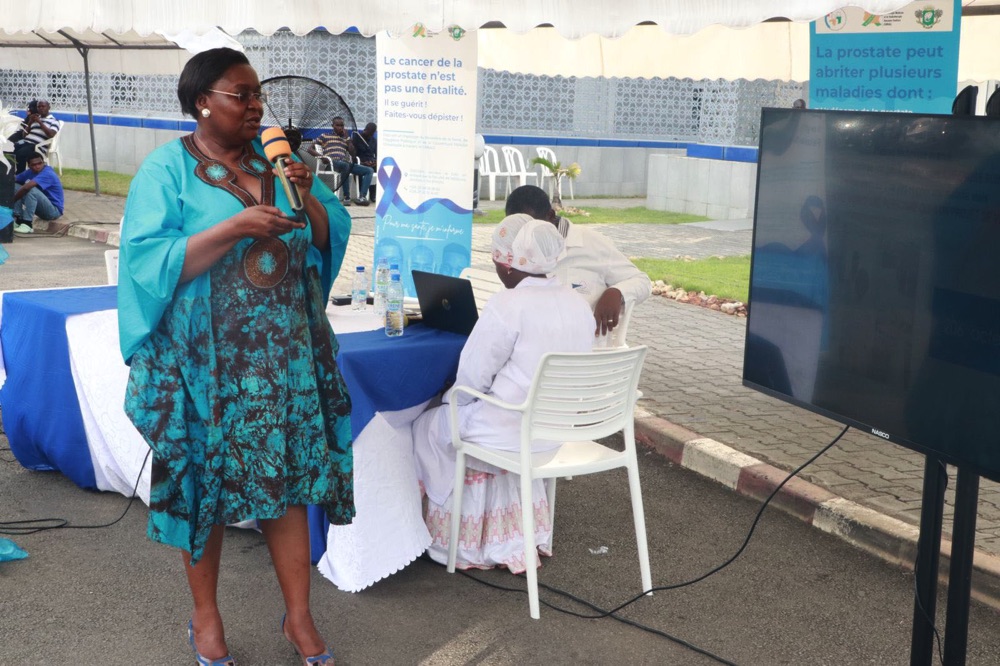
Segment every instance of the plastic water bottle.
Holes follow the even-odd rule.
[[[388,289],[391,279],[390,268],[387,258],[381,257],[378,262],[375,273],[374,296],[373,300],[374,304],[374,311],[377,317],[385,317],[387,295]]]
[[[366,305],[368,286],[368,280],[364,266],[357,266],[354,278],[352,292],[352,310],[364,310]]]
[[[404,326],[403,297],[402,285],[399,272],[392,274],[387,293],[385,320],[385,332],[387,336],[394,337],[403,335]]]

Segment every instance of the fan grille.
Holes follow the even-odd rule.
[[[301,131],[305,138],[312,138],[331,127],[332,118],[338,116],[343,117],[348,131],[356,130],[356,124],[352,111],[340,95],[327,85],[314,79],[298,76],[277,76],[262,81],[261,86],[267,97],[263,122],[265,125],[297,129]]]

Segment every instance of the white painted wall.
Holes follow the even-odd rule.
[[[648,175],[648,188],[645,205],[648,209],[688,213],[707,216],[713,219],[745,219],[753,216],[755,199],[757,165],[753,163],[725,161],[664,154],[653,154],[649,156]]]

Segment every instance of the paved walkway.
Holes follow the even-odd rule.
[[[840,424],[741,386],[741,372],[746,320],[655,296],[635,310],[629,332],[629,342],[650,346],[642,382],[644,415],[637,424],[638,436],[680,464],[717,479],[745,495],[765,495],[788,470],[794,469],[832,440],[841,429]],[[921,503],[923,456],[853,429],[832,449],[802,473],[805,485],[790,484],[785,510],[881,556],[905,565],[911,563]],[[629,255],[651,257],[748,255],[751,247],[751,220],[679,225],[596,225]],[[982,480],[977,528],[977,569],[974,575],[974,592],[1000,607],[1000,514],[1000,484]],[[68,191],[65,222],[71,225],[69,233],[115,244],[123,199]],[[372,261],[374,207],[350,207],[355,223],[345,267]],[[492,225],[474,225],[473,265],[489,266],[488,247]],[[575,206],[642,206],[642,199],[574,201]],[[947,493],[945,532],[950,532],[954,484]],[[503,202],[482,202],[485,209],[502,207]],[[346,291],[347,280],[336,285]]]

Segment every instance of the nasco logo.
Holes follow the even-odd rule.
[[[872,427],[871,432],[871,433],[875,435],[888,440],[890,438],[889,434],[883,431],[873,428]]]

